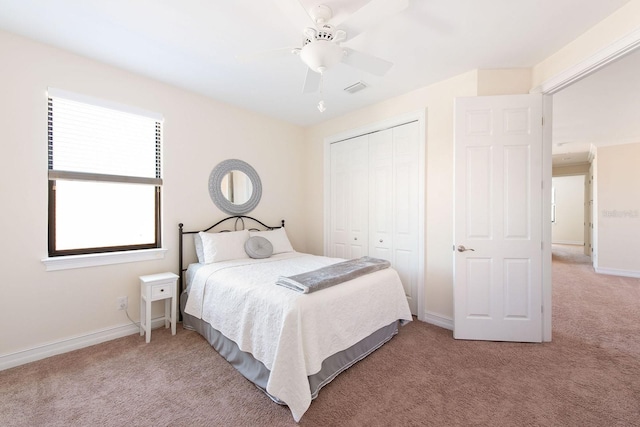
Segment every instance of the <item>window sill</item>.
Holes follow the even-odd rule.
[[[95,254],[77,255],[54,257],[48,257],[41,260],[45,266],[47,271],[53,271],[80,268],[142,261],[164,259],[167,249],[162,248],[158,249],[136,250],[131,251],[113,252]]]

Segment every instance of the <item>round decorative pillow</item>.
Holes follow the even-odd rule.
[[[248,239],[245,243],[245,251],[249,257],[257,259],[266,258],[270,257],[273,252],[273,247],[270,241],[263,237],[257,236],[253,236]]]

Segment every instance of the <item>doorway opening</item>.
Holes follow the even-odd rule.
[[[606,48],[593,58],[593,66],[576,67],[574,75],[557,84],[556,88],[540,89],[544,94],[553,95],[553,136],[552,140],[553,180],[562,179],[572,176],[583,176],[585,181],[583,230],[584,242],[584,255],[590,256],[589,262],[594,272],[621,276],[640,277],[640,263],[625,255],[629,250],[634,251],[629,238],[640,234],[640,222],[631,220],[635,213],[634,206],[640,206],[640,198],[620,184],[640,179],[627,159],[640,150],[640,127],[635,119],[640,112],[640,103],[636,94],[640,91],[640,52],[637,48],[640,36],[626,40],[626,49]],[[572,238],[560,237],[557,229],[560,224],[552,223],[553,259],[557,259],[557,252],[569,250],[565,243],[580,243]],[[544,301],[552,304],[551,291],[557,283],[557,278],[552,276],[546,294],[549,299]],[[551,206],[558,201],[557,189],[555,200],[551,194]]]

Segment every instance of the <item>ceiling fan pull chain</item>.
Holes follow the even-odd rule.
[[[317,107],[320,112],[323,113],[326,109],[323,98],[323,88],[324,74],[322,71],[320,74],[320,101]]]

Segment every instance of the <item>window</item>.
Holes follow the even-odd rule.
[[[130,250],[160,248],[161,242],[160,198],[162,181],[161,172],[161,147],[162,119],[159,115],[55,89],[48,89],[48,150],[49,208],[49,256],[89,254]]]

